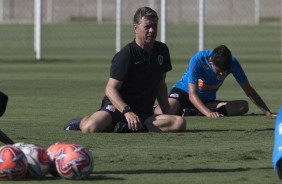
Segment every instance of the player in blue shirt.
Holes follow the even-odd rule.
[[[216,99],[216,92],[223,83],[226,77],[230,74],[232,74],[246,94],[262,111],[267,116],[276,116],[276,114],[272,113],[258,94],[248,81],[244,71],[237,59],[233,56],[228,48],[224,45],[221,45],[212,50],[204,50],[197,53],[192,57],[185,72],[179,81],[173,85],[173,87],[169,94],[169,102],[172,113],[180,115],[184,113],[184,115],[201,114],[206,116],[215,118],[223,116],[231,116],[242,115],[248,112],[248,102],[244,100],[221,101]],[[160,107],[156,106],[155,113],[157,114],[161,113]]]

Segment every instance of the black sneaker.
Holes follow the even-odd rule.
[[[78,119],[73,119],[67,122],[64,126],[64,130],[80,130],[80,123],[82,119],[83,118],[76,118]]]
[[[113,132],[116,133],[129,133],[144,132],[148,132],[146,128],[141,124],[141,129],[137,131],[133,131],[129,129],[128,124],[124,122],[118,122],[114,128]]]
[[[113,132],[116,133],[129,133],[132,131],[130,130],[129,129],[128,124],[124,122],[118,122],[115,126]]]
[[[183,112],[182,116],[196,116],[200,115],[200,112],[198,110],[194,109],[190,108],[192,109],[189,108],[185,108],[187,109],[183,109]]]
[[[276,166],[278,167],[276,167],[277,171],[277,173],[280,179],[282,180],[282,159],[281,159],[277,162]]]

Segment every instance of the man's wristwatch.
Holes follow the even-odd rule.
[[[122,114],[124,114],[128,112],[132,112],[131,108],[129,107],[131,106],[126,105],[128,106],[125,106],[122,112]]]

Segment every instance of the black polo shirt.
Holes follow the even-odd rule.
[[[152,113],[152,109],[156,99],[157,93],[157,88],[160,81],[164,73],[168,72],[172,69],[169,51],[168,47],[163,43],[155,41],[152,54],[150,55],[143,49],[136,44],[135,40],[128,44],[117,53],[113,58],[109,77],[123,82],[119,92],[122,98],[133,110],[144,113]]]

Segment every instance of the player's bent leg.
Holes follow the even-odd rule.
[[[168,98],[169,106],[170,106],[171,114],[176,115],[181,115],[182,113],[181,105],[180,104],[178,100],[173,98]],[[161,109],[159,105],[157,105],[157,106],[154,110],[154,114],[157,115],[163,114]]]
[[[149,132],[181,132],[186,130],[186,121],[183,117],[175,115],[152,115],[154,116],[150,116],[144,123],[144,124],[147,128]]]
[[[236,100],[232,101],[228,101],[225,106],[226,111],[228,116],[234,116],[243,115],[247,113],[249,109],[248,104],[248,102],[244,100]]]
[[[80,124],[80,128],[82,132],[86,133],[101,132],[112,131],[113,129],[112,119],[110,114],[108,112],[104,111],[98,111],[96,112],[90,116],[87,116],[82,119]]]
[[[177,99],[171,98],[169,98],[168,101],[170,106],[171,114],[176,115],[181,115],[183,113],[183,109],[181,109],[181,107],[180,103]]]

